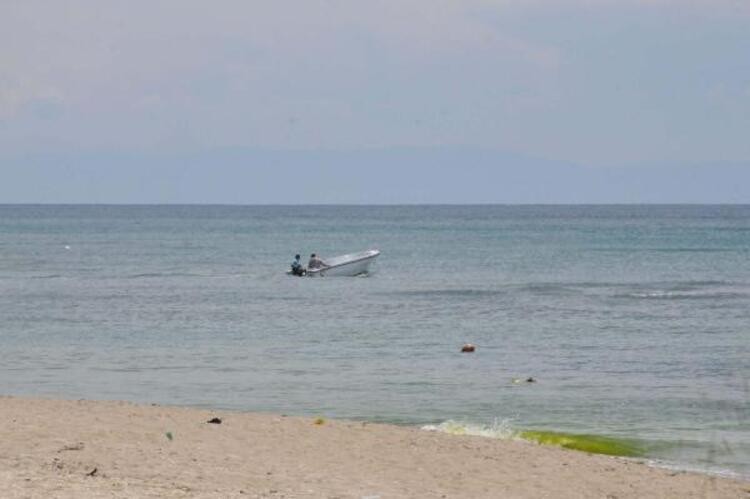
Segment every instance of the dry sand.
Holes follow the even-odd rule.
[[[695,474],[672,472],[623,459],[588,454],[522,442],[446,435],[415,429],[376,424],[315,419],[110,402],[40,400],[0,397],[0,494],[1,498],[175,497],[364,498],[592,498],[750,498],[750,483]],[[221,424],[206,423],[215,416],[223,419]]]

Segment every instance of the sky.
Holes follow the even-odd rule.
[[[620,202],[750,202],[750,191],[737,186],[750,180],[750,0],[399,0],[201,1],[195,0],[104,2],[93,0],[0,0],[0,202],[508,202],[605,201]],[[573,179],[598,179],[588,191],[567,186],[519,196],[508,179],[530,169],[545,183],[574,168]],[[402,171],[416,187],[390,196],[388,183],[377,184],[382,194],[365,188],[373,174],[397,178]],[[289,196],[289,175],[307,181],[323,176],[334,189],[315,188]],[[704,177],[714,181],[715,188],[682,194],[686,181]],[[237,182],[263,177],[262,191],[237,192]],[[478,167],[484,174],[473,184],[461,172]],[[430,166],[439,163],[453,173],[430,175]],[[213,171],[218,178],[208,194],[203,187]],[[452,196],[448,187],[461,180],[461,196]],[[490,176],[498,189],[486,190]],[[636,187],[663,179],[645,190]],[[482,157],[480,166],[468,159]]]

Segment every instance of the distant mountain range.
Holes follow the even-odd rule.
[[[731,163],[605,167],[590,167],[473,148],[398,148],[394,149],[351,151],[283,151],[228,149],[197,153],[168,155],[112,153],[76,155],[36,155],[0,159],[0,203],[206,203],[229,204],[289,204],[344,203],[349,204],[554,203],[750,203],[750,163]]]

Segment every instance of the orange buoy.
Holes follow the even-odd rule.
[[[475,345],[468,343],[466,344],[464,344],[461,350],[462,353],[471,353],[475,351]]]

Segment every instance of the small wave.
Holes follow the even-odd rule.
[[[427,431],[435,431],[455,435],[465,435],[499,439],[517,439],[574,450],[591,453],[625,457],[642,457],[645,453],[643,446],[634,440],[596,435],[534,430],[516,430],[512,428],[508,421],[496,421],[491,425],[486,426],[469,424],[449,420],[438,425],[425,425],[421,429]]]
[[[684,281],[665,281],[643,282],[624,282],[602,281],[574,281],[552,284],[547,284],[553,286],[555,285],[567,289],[573,288],[578,289],[616,288],[621,289],[632,289],[636,288],[651,289],[661,289],[674,291],[681,290],[692,290],[696,288],[711,287],[730,287],[740,285],[742,283],[724,280],[688,280]]]
[[[616,294],[615,298],[654,300],[703,300],[726,299],[738,299],[748,297],[748,293],[733,291],[697,291],[693,292],[685,291],[668,291],[664,290],[662,291],[636,292]]]
[[[626,439],[608,437],[597,435],[562,433],[563,432],[540,431],[527,430],[519,432],[518,436],[522,439],[545,445],[552,445],[574,450],[582,451],[590,453],[626,457],[642,457],[645,451],[636,442]]]
[[[681,285],[693,287],[708,286],[728,286],[734,284],[730,281],[716,280],[692,280],[676,283],[677,285]]]
[[[45,275],[33,276],[30,278],[35,279],[56,279],[64,277],[60,274],[48,274],[50,275]]]
[[[237,273],[227,273],[223,274],[187,272],[145,272],[147,273],[142,273],[126,275],[124,277],[128,279],[166,278],[183,277],[194,278],[217,279],[230,279],[247,278],[251,274]]]
[[[706,466],[694,466],[678,464],[657,459],[650,459],[644,462],[648,465],[655,468],[659,468],[677,472],[699,473],[737,480],[750,481],[750,474],[734,471],[729,469]]]
[[[435,290],[400,291],[386,294],[400,296],[423,297],[429,298],[432,297],[448,297],[461,298],[484,297],[488,297],[504,295],[509,292],[505,290],[469,289],[433,289]]]
[[[644,248],[643,251],[648,251],[662,253],[709,253],[728,252],[732,252],[743,248],[681,248],[678,247],[674,248]]]
[[[449,420],[437,425],[426,425],[421,427],[422,430],[444,433],[455,435],[463,435],[478,436],[499,439],[509,439],[514,437],[517,432],[513,430],[509,422],[505,420],[495,420],[492,425],[478,425],[462,423],[453,420]]]
[[[176,272],[172,273],[166,272],[154,272],[152,273],[144,273],[128,275],[127,274],[126,278],[133,279],[154,278],[175,277],[208,277],[200,274],[190,273],[182,273]]]
[[[530,283],[519,287],[519,290],[536,294],[551,295],[565,293],[570,293],[576,291],[572,288],[577,286],[568,284],[554,283]]]
[[[526,284],[519,284],[509,285],[499,289],[466,288],[458,289],[441,289],[400,291],[388,294],[392,295],[412,297],[423,297],[427,298],[436,297],[461,298],[477,298],[505,296],[517,293],[527,293],[548,295],[575,292],[575,285],[556,283],[530,283]]]
[[[131,279],[148,278],[154,278],[167,276],[169,274],[155,273],[143,273],[139,274],[134,274],[126,276],[126,277]]]

